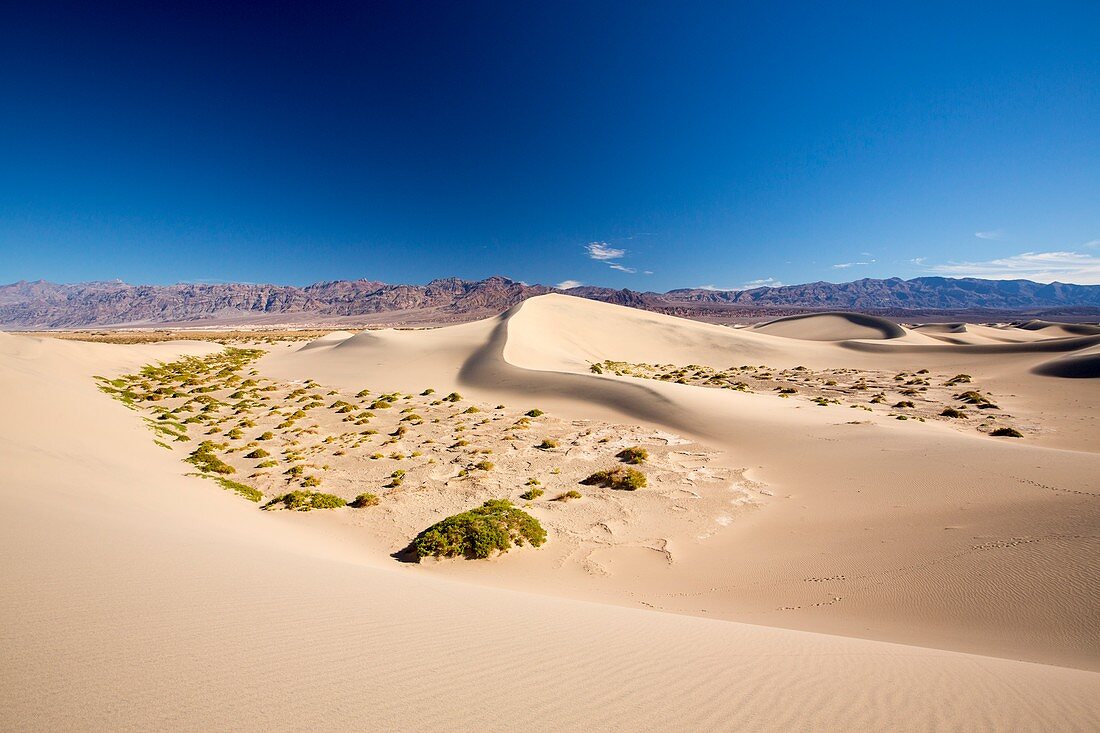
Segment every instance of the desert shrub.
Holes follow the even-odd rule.
[[[247,499],[254,502],[260,502],[263,498],[263,493],[259,490],[253,487],[221,477],[212,477],[223,489],[230,490]]]
[[[613,469],[595,472],[580,483],[587,485],[597,485],[612,489],[633,491],[647,485],[646,477],[638,470],[621,466]]]
[[[582,498],[582,494],[575,490],[569,490],[558,496],[553,501],[564,502],[569,501],[574,499],[578,499]]]
[[[379,499],[375,494],[369,493],[362,493],[357,495],[353,501],[347,505],[356,508],[364,508],[379,505]]]
[[[457,392],[453,392],[442,398],[443,401],[448,402],[457,402],[463,399],[461,395]]]
[[[275,498],[263,506],[264,510],[274,508],[281,504],[287,509],[302,511],[308,511],[314,509],[330,509],[345,506],[346,502],[339,496],[306,490],[296,490]]]
[[[550,449],[557,448],[559,445],[558,441],[553,439],[543,439],[536,447],[539,449]]]
[[[434,388],[428,388],[421,392],[421,396],[428,396],[435,393],[435,392]]]
[[[945,386],[952,386],[963,383],[969,383],[973,380],[970,374],[959,373],[945,382]]]
[[[275,460],[266,460],[256,465],[256,468],[260,468],[277,467],[279,462]]]
[[[898,402],[893,405],[894,408],[912,408],[915,406],[913,402],[908,400],[904,400]]]
[[[993,430],[990,434],[995,437],[1007,437],[1020,438],[1024,437],[1022,433],[1015,428],[1007,427],[1003,427]]]
[[[214,452],[220,446],[209,441],[203,441],[189,456],[186,460],[197,467],[201,472],[209,472],[227,475],[235,472],[234,468],[220,459]]]
[[[484,471],[489,471],[493,470],[494,466],[493,462],[485,461],[484,460],[473,464],[472,468]]]
[[[649,456],[647,449],[637,446],[633,446],[624,449],[618,453],[616,457],[629,464],[640,464],[648,460]]]
[[[274,438],[274,433],[270,431],[266,431],[260,435],[255,439],[259,440],[270,440]]]
[[[246,458],[254,459],[261,458],[267,458],[270,454],[269,452],[261,448],[257,448],[244,456]]]
[[[524,414],[528,417],[535,418],[542,416],[545,413],[541,410],[536,408],[537,409],[531,409]]]
[[[603,374],[603,370],[599,364],[595,363],[590,365],[590,371],[596,374]]]
[[[301,483],[300,485],[304,487],[308,487],[317,486],[321,484],[321,480],[315,476],[310,475],[306,477]]]
[[[536,499],[540,497],[544,494],[544,490],[540,488],[531,488],[526,491],[520,495],[522,499],[527,500],[532,500]]]
[[[940,414],[942,416],[952,418],[966,418],[967,416],[964,411],[951,407],[945,407]]]
[[[488,500],[481,506],[447,518],[422,531],[412,542],[412,548],[420,559],[428,556],[443,557],[465,557],[471,559],[488,558],[494,551],[507,552],[514,544],[520,546],[528,543],[535,547],[541,546],[546,540],[546,533],[538,520],[515,506],[509,500]]]
[[[976,391],[971,390],[955,395],[955,399],[962,401],[968,404],[972,404],[976,406],[980,409],[996,409],[996,405],[991,402],[988,398]]]

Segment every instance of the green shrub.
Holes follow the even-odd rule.
[[[346,502],[341,498],[334,495],[306,490],[296,490],[273,499],[263,506],[264,510],[274,508],[281,504],[287,509],[302,511],[309,511],[313,509],[330,509],[345,506]]]
[[[447,518],[422,531],[412,542],[412,547],[418,558],[430,556],[441,557],[465,557],[471,559],[488,558],[494,551],[507,552],[513,544],[521,546],[528,543],[535,547],[541,546],[546,540],[546,533],[538,520],[513,505],[509,500],[487,500],[482,506]]]
[[[279,462],[276,460],[266,460],[256,465],[256,468],[260,468],[277,467]]]
[[[493,470],[494,466],[493,462],[485,461],[484,460],[473,464],[472,468],[484,471],[489,471]]]
[[[558,441],[553,439],[544,439],[541,443],[536,446],[539,449],[550,449],[557,448],[559,445]]]
[[[266,431],[256,438],[259,440],[270,440],[274,438],[274,433],[270,431]]]
[[[257,448],[243,457],[253,459],[262,458],[267,458],[270,454],[269,452],[261,448]]]
[[[623,467],[617,467],[613,469],[595,472],[580,483],[587,485],[597,485],[612,489],[634,491],[647,485],[646,477],[642,473],[635,469]]]
[[[522,499],[527,500],[532,500],[536,499],[540,497],[544,494],[544,490],[540,488],[531,488],[526,491],[520,495]]]
[[[1020,438],[1024,437],[1022,433],[1015,428],[1007,427],[1002,427],[992,431],[991,435],[995,437],[1005,437]]]
[[[224,444],[215,444],[210,441],[203,441],[189,456],[186,460],[196,466],[201,471],[228,475],[236,472],[234,468],[220,459],[213,451],[219,447],[224,447]]]
[[[945,407],[940,414],[942,416],[952,418],[966,418],[967,414],[963,411],[952,407]]]
[[[560,495],[553,500],[555,501],[562,502],[566,502],[574,499],[578,499],[582,498],[582,494],[575,490],[569,490]]]
[[[442,398],[443,401],[450,402],[457,402],[463,399],[461,395],[457,392],[453,392]]]
[[[379,504],[379,499],[375,494],[369,493],[361,493],[351,502],[347,505],[356,508],[365,508],[375,506]]]
[[[527,417],[536,418],[541,416],[545,414],[542,410],[535,408],[537,409],[532,409],[526,412],[525,414]]]
[[[912,408],[915,406],[913,402],[906,400],[895,403],[894,408]]]
[[[624,449],[618,453],[616,457],[629,464],[640,464],[645,462],[649,457],[647,449],[643,447],[633,446]]]
[[[301,483],[300,485],[304,487],[308,487],[317,486],[321,484],[321,480],[315,476],[310,475],[306,477]]]
[[[232,491],[249,500],[255,502],[260,502],[263,498],[263,493],[259,490],[253,487],[221,477],[212,477],[222,488]]]

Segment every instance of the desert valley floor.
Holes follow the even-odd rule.
[[[4,504],[0,725],[2,730],[325,730],[353,728],[483,730],[1100,730],[1100,327],[1062,324],[901,326],[865,315],[819,314],[741,328],[705,324],[562,295],[528,299],[497,318],[438,329],[334,332],[311,341],[263,339],[222,344],[192,340],[118,345],[0,333],[0,459]],[[540,520],[548,540],[481,560],[411,558],[410,541],[430,524],[493,499],[507,499]],[[646,476],[636,491],[585,480],[600,471],[624,474],[629,468]],[[291,511],[325,495],[339,498],[337,508]]]

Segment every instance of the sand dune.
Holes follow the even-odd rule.
[[[154,445],[139,415],[97,391],[92,374],[117,375],[153,361],[217,350],[195,342],[117,346],[0,335],[0,386],[7,399],[0,444],[7,523],[0,540],[5,556],[2,606],[0,728],[24,730],[193,730],[501,728],[561,729],[900,730],[958,729],[1093,730],[1100,726],[1100,575],[1097,395],[1072,381],[1032,373],[1039,365],[1095,359],[1089,335],[1014,344],[950,345],[918,332],[871,342],[830,320],[801,337],[702,324],[559,295],[531,299],[496,319],[429,331],[375,331],[274,348],[257,366],[269,378],[316,381],[350,390],[460,390],[471,398],[541,407],[564,424],[623,423],[700,442],[665,452],[684,483],[683,506],[725,495],[727,509],[688,531],[650,515],[641,496],[621,520],[649,534],[641,545],[613,522],[600,543],[557,535],[546,546],[479,562],[395,564],[383,524],[370,532],[351,511],[270,513],[193,476],[174,454]],[[897,420],[889,404],[869,411],[809,400],[810,376],[788,397],[592,370],[603,362],[766,368],[778,375],[814,373],[814,393],[863,402],[875,389],[937,388],[961,371],[1000,405],[992,414],[1026,431],[1022,440],[992,438],[974,428],[989,410],[962,420]],[[831,369],[856,370],[873,388],[864,393],[825,384]]]
[[[755,330],[768,334],[806,340],[823,340],[834,341],[852,339],[892,339],[906,336],[906,329],[886,319],[859,313],[837,312],[788,316],[755,326]]]

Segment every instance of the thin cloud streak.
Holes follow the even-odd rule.
[[[1048,252],[1027,252],[1007,257],[975,262],[956,262],[925,266],[927,272],[950,277],[969,277],[1000,280],[1023,279],[1047,283],[1054,281],[1087,285],[1100,284],[1100,258],[1090,254],[1068,251],[1052,251]]]

